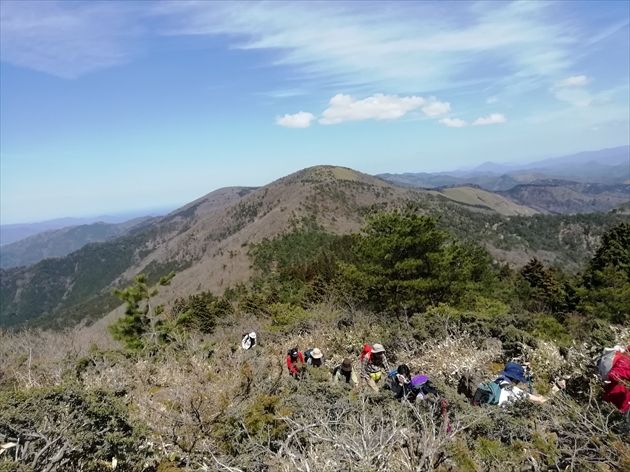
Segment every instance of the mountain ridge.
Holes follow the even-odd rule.
[[[249,248],[254,244],[292,230],[308,221],[329,232],[343,234],[359,231],[372,211],[400,209],[412,205],[418,212],[439,217],[441,225],[463,239],[485,245],[496,259],[521,265],[534,255],[544,260],[576,265],[581,259],[590,253],[606,225],[624,216],[620,215],[604,215],[564,219],[549,219],[544,215],[506,216],[491,208],[495,203],[477,201],[462,203],[438,191],[396,186],[384,180],[346,168],[333,166],[315,166],[283,177],[262,187],[230,187],[216,190],[144,226],[110,241],[90,244],[62,258],[43,260],[32,267],[1,270],[1,301],[0,324],[15,325],[34,320],[52,324],[94,319],[117,307],[119,303],[111,294],[113,288],[126,286],[136,274],[145,273],[152,284],[171,271],[178,273],[169,286],[160,291],[157,302],[163,303],[201,291],[219,293],[248,279],[251,274]],[[540,232],[548,232],[549,236],[541,237]],[[472,192],[476,199],[480,193]]]
[[[112,224],[100,222],[84,225],[71,226],[42,232],[0,247],[0,268],[6,268],[17,267],[36,263],[43,259],[55,257],[62,257],[79,249],[89,243],[104,241],[121,236],[139,226],[154,221],[156,217],[140,217],[122,223]]]
[[[597,211],[610,211],[626,201],[630,200],[630,145],[596,151],[589,151],[572,155],[552,158],[525,164],[497,164],[493,162],[486,162],[472,169],[449,172],[427,173],[380,174],[379,177],[391,182],[412,187],[439,189],[458,187],[477,186],[488,191],[495,192],[517,204],[526,206],[542,212],[573,214]],[[532,192],[525,191],[535,188],[545,192],[538,197]]]

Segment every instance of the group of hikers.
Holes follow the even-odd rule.
[[[359,356],[359,370],[355,369],[353,359],[348,357],[331,370],[332,382],[336,384],[344,384],[352,388],[366,387],[377,393],[382,387],[390,390],[396,399],[414,402],[431,397],[441,400],[443,409],[445,408],[445,401],[439,391],[431,382],[428,376],[420,374],[412,375],[410,368],[404,363],[394,369],[390,367],[384,346],[378,342],[371,345],[365,344]],[[468,390],[467,395],[473,405],[492,405],[505,406],[520,400],[526,400],[536,403],[544,403],[549,399],[533,393],[531,378],[528,372],[529,365],[509,361],[494,380],[473,384],[473,388]],[[626,420],[630,422],[630,347],[615,346],[604,351],[597,364],[604,391],[603,399],[615,405],[621,413],[626,414]],[[320,348],[312,348],[301,352],[297,346],[288,350],[286,357],[286,365],[290,375],[299,380],[308,368],[322,368],[325,364],[324,354]],[[244,336],[242,346],[245,350],[256,345],[256,333],[249,333]],[[561,380],[555,384],[552,393],[565,388],[565,381]]]
[[[360,363],[359,376],[354,368],[352,358],[346,358],[339,364],[332,369],[332,383],[337,384],[344,384],[352,388],[359,388],[362,382],[373,391],[378,392],[382,386],[392,391],[395,398],[399,400],[405,399],[411,402],[422,399],[429,395],[439,396],[439,392],[431,383],[427,375],[412,375],[409,367],[405,364],[401,364],[395,369],[390,368],[383,345],[376,343],[372,345],[366,344],[363,349],[359,358]],[[319,348],[308,349],[302,353],[297,346],[287,351],[286,363],[289,374],[297,379],[301,378],[307,366],[320,369],[324,364],[324,355]]]

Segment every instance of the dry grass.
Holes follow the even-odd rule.
[[[29,388],[56,385],[62,383],[64,373],[83,356],[87,355],[91,349],[111,349],[117,347],[117,343],[112,340],[108,333],[101,330],[102,326],[96,325],[91,327],[80,327],[59,332],[35,330],[24,330],[15,332],[0,329],[0,386],[4,383],[9,383],[18,388]]]
[[[238,315],[220,325],[212,336],[181,334],[156,354],[129,355],[111,350],[113,346],[104,336],[99,342],[101,349],[89,348],[98,332],[81,329],[60,333],[27,331],[16,333],[0,332],[0,361],[4,367],[2,382],[20,389],[63,384],[69,371],[85,390],[103,389],[118,392],[129,406],[130,418],[147,430],[146,442],[140,446],[146,451],[149,465],[167,460],[184,470],[313,471],[342,471],[494,470],[497,459],[509,449],[501,443],[503,436],[524,442],[518,459],[537,466],[527,470],[541,470],[545,461],[563,466],[563,470],[582,470],[589,465],[616,468],[629,452],[617,432],[611,408],[599,405],[595,396],[582,403],[566,395],[559,395],[543,407],[532,407],[521,412],[473,408],[458,397],[454,389],[463,370],[473,370],[491,378],[504,360],[500,341],[491,338],[481,343],[464,332],[452,332],[446,338],[421,344],[406,336],[391,348],[397,327],[379,324],[366,314],[356,314],[354,324],[341,330],[335,323],[341,318],[353,317],[326,303],[310,311],[314,322],[286,335],[270,331],[271,320]],[[436,404],[402,404],[392,401],[388,392],[351,391],[331,385],[324,369],[298,383],[287,375],[284,356],[290,346],[322,348],[330,368],[347,356],[357,357],[363,343],[383,341],[391,357],[408,364],[414,373],[426,373],[442,387],[451,404],[447,421]],[[575,356],[586,356],[587,349],[577,345],[566,360],[552,343],[542,343],[524,354],[545,380],[564,373]],[[248,352],[238,348],[242,332],[258,331],[261,343]],[[536,437],[551,437],[557,442],[536,446]],[[477,446],[478,434],[489,435],[483,450]],[[618,331],[619,341],[627,341],[628,330]],[[606,444],[596,437],[611,439]],[[93,338],[85,341],[86,332]]]

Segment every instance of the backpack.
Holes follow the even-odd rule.
[[[608,375],[613,365],[614,359],[617,353],[617,350],[610,350],[606,349],[598,361],[597,364],[598,371],[601,379],[604,381],[608,380]]]
[[[303,353],[304,358],[304,362],[307,363],[308,363],[308,360],[313,356],[311,356],[313,349],[311,349],[313,348],[309,349]]]
[[[363,347],[359,357],[359,358],[362,363],[367,356],[368,361],[372,350],[372,346],[366,343]]]
[[[479,384],[474,394],[472,401],[472,405],[479,406],[485,404],[498,405],[501,392],[501,385],[496,381],[491,382],[487,382]]]
[[[458,382],[457,393],[465,396],[468,400],[472,401],[475,393],[480,383],[483,383],[484,379],[484,375],[477,371],[469,370],[465,370]]]

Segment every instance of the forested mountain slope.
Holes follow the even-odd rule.
[[[487,205],[458,203],[444,195],[418,189],[399,187],[379,179],[346,168],[319,166],[295,173],[260,188],[231,188],[218,190],[144,227],[109,242],[91,244],[63,258],[42,261],[29,268],[16,268],[2,271],[0,325],[14,325],[41,318],[48,323],[65,323],[98,317],[119,304],[111,294],[113,287],[125,285],[138,273],[145,273],[152,282],[174,270],[178,274],[162,293],[163,301],[205,290],[221,293],[227,288],[248,279],[251,273],[248,251],[251,245],[289,230],[304,221],[309,221],[332,233],[343,234],[358,230],[365,221],[365,216],[376,210],[414,206],[418,212],[436,216],[441,226],[450,229],[460,238],[484,244],[496,259],[523,266],[532,255],[574,270],[591,255],[603,231],[614,223],[624,219],[624,215],[590,215],[570,217],[526,216],[503,216]]]
[[[121,236],[138,227],[148,224],[156,218],[145,217],[114,224],[100,222],[84,225],[72,226],[40,233],[0,247],[0,268],[6,268],[30,265],[47,258],[62,257],[79,249],[89,243],[106,241]]]

